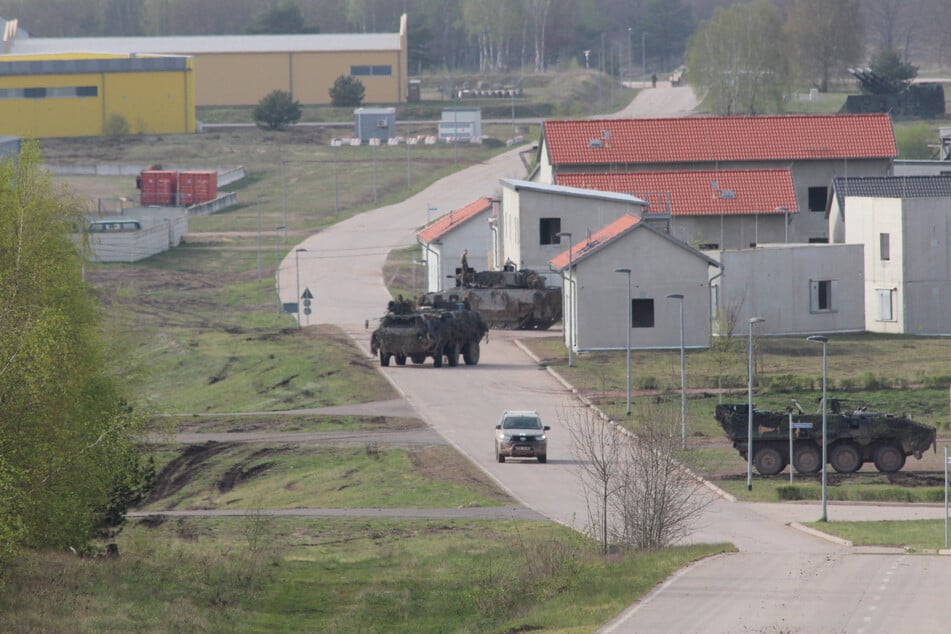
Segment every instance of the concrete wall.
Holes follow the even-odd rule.
[[[745,333],[748,319],[754,316],[766,318],[766,322],[759,327],[760,334],[787,335],[863,331],[865,327],[863,259],[863,246],[859,244],[841,245],[771,245],[752,249],[706,253],[723,264],[723,273],[714,283],[713,297],[716,310],[732,316],[734,336]],[[821,310],[815,303],[813,282],[831,282],[831,309]],[[726,335],[718,329],[717,334]]]
[[[428,274],[426,291],[433,292],[455,288],[455,273],[460,264],[463,250],[468,249],[467,259],[469,267],[479,271],[488,270],[492,247],[492,235],[487,219],[492,212],[491,207],[458,225],[441,237],[438,244],[431,244],[429,250],[423,249],[423,259],[427,259]]]
[[[708,288],[709,266],[705,259],[644,227],[634,230],[578,263],[574,270],[574,293],[566,291],[569,318],[566,323],[566,333],[574,329],[575,350],[626,349],[628,330],[631,335],[631,347],[635,349],[680,348],[680,302],[665,296],[677,293],[684,295],[685,347],[707,347],[710,341],[709,298]],[[615,272],[616,268],[631,268],[631,299],[653,299],[654,327],[628,328],[628,276]]]
[[[728,215],[720,216],[704,215],[671,217],[670,230],[671,235],[695,248],[701,248],[700,244],[718,244],[720,249],[741,249],[760,244],[783,243],[786,237],[784,230],[785,216],[780,214],[773,215]],[[790,218],[798,215],[791,213]]]

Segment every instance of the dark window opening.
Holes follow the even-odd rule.
[[[808,243],[813,244],[827,244],[828,242],[828,238],[822,237],[813,237],[808,239]]]
[[[890,260],[890,234],[886,233],[880,233],[880,260],[885,261]]]
[[[810,187],[808,190],[808,203],[810,211],[819,212],[823,212],[826,210],[827,200],[827,187]]]
[[[46,87],[33,88],[24,88],[24,98],[46,98]]]
[[[94,97],[98,96],[98,86],[81,86],[76,88],[76,93],[78,97]]]
[[[367,76],[371,75],[371,66],[359,65],[357,66],[351,66],[350,76]]]
[[[632,299],[632,328],[650,328],[654,327],[654,299]]]
[[[561,232],[561,223],[560,218],[540,218],[540,244],[545,245],[560,244],[560,239],[557,234]]]
[[[371,67],[371,74],[374,76],[392,76],[392,67],[389,65],[377,65]]]
[[[700,243],[698,248],[702,251],[705,250],[719,250],[719,243]]]

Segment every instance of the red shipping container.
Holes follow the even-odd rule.
[[[177,186],[178,176],[177,172],[169,170],[143,170],[140,175],[141,205],[152,205],[173,206],[177,204]]]
[[[217,198],[217,171],[193,171],[181,172],[179,186],[179,198],[182,205],[188,206],[209,201]]]

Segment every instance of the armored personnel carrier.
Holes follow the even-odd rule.
[[[420,304],[435,305],[450,303],[462,303],[472,310],[479,312],[490,327],[498,329],[541,330],[548,329],[562,318],[562,295],[560,287],[547,287],[545,277],[530,269],[474,272],[470,269],[464,277],[460,269],[456,276],[456,287],[446,291],[425,294],[421,299]]]
[[[827,414],[827,454],[830,465],[839,473],[852,473],[861,468],[865,462],[872,462],[880,472],[889,473],[897,472],[905,465],[906,457],[912,455],[920,459],[924,451],[936,445],[936,429],[901,416],[868,411],[863,407],[849,412],[843,411],[839,400],[830,398],[830,410]],[[757,411],[754,405],[752,443],[753,465],[762,476],[779,474],[791,462],[798,473],[814,473],[822,470],[822,415],[776,411]],[[716,407],[716,419],[742,457],[747,458],[749,421],[747,404],[721,404]],[[792,429],[792,453],[790,457],[790,425]]]
[[[381,365],[388,366],[392,357],[398,365],[405,365],[408,358],[415,364],[423,364],[427,358],[432,357],[434,367],[442,367],[444,360],[450,367],[457,366],[461,355],[466,365],[477,365],[480,355],[480,341],[487,335],[489,328],[478,312],[466,309],[462,304],[415,307],[408,299],[390,302],[387,313],[381,318],[379,327],[371,334],[371,352],[379,357]]]

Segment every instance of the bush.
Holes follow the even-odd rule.
[[[358,80],[349,76],[341,75],[335,81],[333,86],[329,91],[329,96],[331,97],[332,105],[336,107],[357,107],[361,105],[363,101],[365,93],[364,85]]]
[[[128,121],[122,114],[113,114],[108,116],[103,125],[103,135],[109,137],[116,137],[129,135],[131,131]]]
[[[274,90],[263,98],[255,108],[253,112],[253,118],[256,124],[260,127],[273,130],[285,130],[289,125],[301,120],[301,108],[298,102],[293,99],[290,93],[280,90]]]

